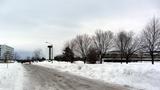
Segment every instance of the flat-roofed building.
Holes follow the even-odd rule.
[[[119,62],[124,61],[125,62],[126,61],[125,56],[124,56],[121,61],[121,52],[119,51],[111,51],[109,52],[104,56],[103,61],[106,62]],[[149,52],[138,52],[134,53],[130,58],[129,61],[135,62],[138,61],[151,61],[152,60]],[[160,61],[160,51],[154,51],[154,61]]]
[[[7,45],[0,45],[0,61],[2,62],[4,59],[13,60],[14,50],[15,49]]]

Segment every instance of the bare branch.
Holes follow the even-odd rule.
[[[143,46],[146,48],[144,48],[148,53],[149,51],[152,60],[152,64],[154,64],[154,55],[155,51],[156,51],[160,49],[160,23],[159,19],[158,19],[154,17],[146,26],[146,27],[143,31],[142,36],[143,42]]]
[[[113,33],[110,31],[105,31],[99,30],[97,31],[96,32],[94,37],[93,35],[93,40],[95,48],[98,50],[99,54],[100,63],[102,63],[102,59],[103,57],[112,46],[113,38]]]

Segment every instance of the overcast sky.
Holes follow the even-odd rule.
[[[74,37],[78,34],[86,33],[91,35],[94,34],[95,30],[99,29],[106,30],[110,30],[114,32],[118,32],[120,30],[131,30],[135,32],[140,32],[148,21],[154,16],[160,16],[160,0],[0,0],[0,44],[6,44],[14,47],[16,51],[22,52],[26,52],[26,56],[30,52],[31,52],[37,48],[43,48],[43,52],[47,51],[45,42],[47,41],[53,43],[54,47],[54,53],[57,54],[61,53],[62,48],[65,41],[69,40]]]

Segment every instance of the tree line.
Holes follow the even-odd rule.
[[[13,57],[14,61],[16,61],[21,63],[30,62],[41,62],[46,60],[46,59],[43,54],[41,49],[37,48],[39,49],[35,49],[32,53],[32,56],[28,56],[24,58],[21,58],[19,54],[17,53],[18,52],[14,53],[14,59]]]
[[[128,31],[121,31],[116,34],[115,34],[111,31],[109,31],[97,30],[94,35],[90,36],[88,34],[78,35],[74,38],[66,43],[64,46],[63,54],[61,55],[56,56],[55,59],[61,61],[66,61],[73,62],[77,60],[81,60],[85,62],[83,63],[96,63],[96,61],[99,61],[101,64],[102,62],[103,57],[104,58],[106,54],[113,50],[119,51],[121,60],[125,59],[126,63],[130,60],[135,53],[141,52],[145,52],[149,53],[152,63],[154,65],[155,53],[156,52],[160,51],[160,19],[155,17],[154,16],[147,24],[139,35],[134,35],[136,34],[131,31],[127,32]]]

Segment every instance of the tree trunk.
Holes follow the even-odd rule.
[[[126,64],[128,64],[128,60],[129,60],[127,56],[126,60]]]
[[[100,62],[101,65],[102,63],[102,55],[99,56]]]
[[[154,64],[154,54],[155,53],[151,52],[150,53],[152,64]]]
[[[121,65],[122,63],[122,51],[120,55],[121,61]]]
[[[152,53],[151,57],[152,61],[152,64],[154,64],[154,55]]]
[[[86,63],[86,58],[83,58],[84,64]]]

